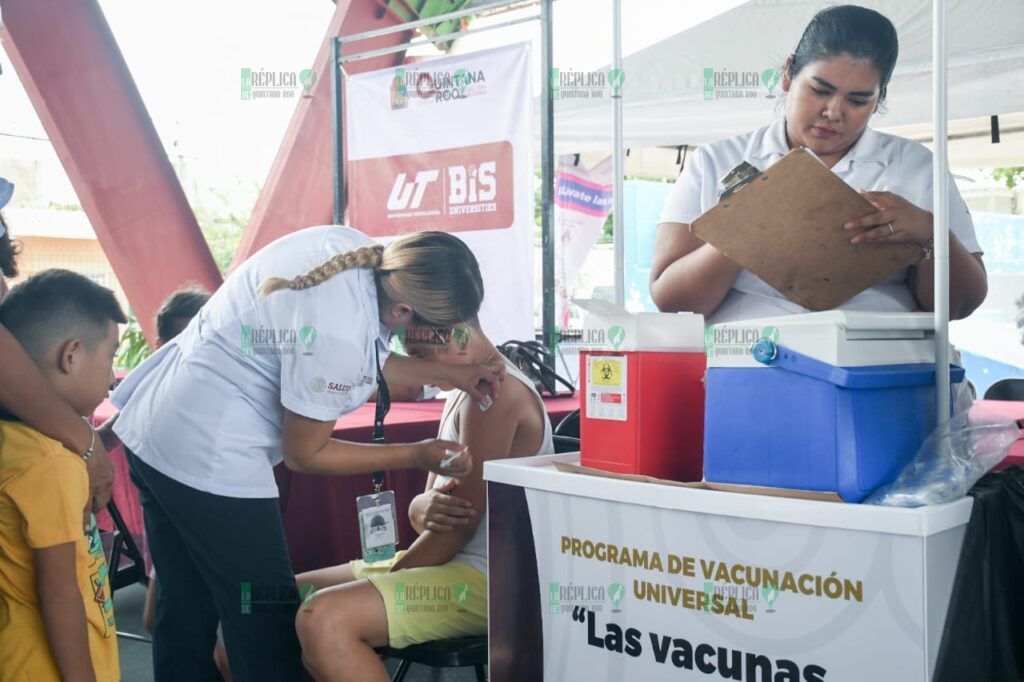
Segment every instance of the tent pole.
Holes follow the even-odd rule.
[[[342,113],[343,108],[342,97],[342,83],[340,59],[342,55],[342,44],[340,38],[334,37],[332,42],[331,86],[332,90],[332,123],[334,143],[333,166],[333,223],[337,225],[344,224],[344,159]]]
[[[622,94],[614,90],[612,95],[613,109],[613,173],[614,177],[613,192],[613,228],[615,276],[614,285],[615,304],[621,307],[625,307],[625,265],[624,261],[623,204],[624,168],[623,149],[623,121]],[[621,7],[621,0],[613,0],[613,56],[612,65],[614,73],[621,73],[622,64],[621,23],[622,18]]]
[[[948,422],[950,406],[949,337],[949,277],[948,188],[949,178],[947,148],[948,101],[947,84],[947,0],[933,0],[933,132],[934,148],[933,152],[934,270],[934,310],[937,416],[936,425],[940,426]]]
[[[542,343],[550,351],[549,364],[554,370],[558,338],[555,316],[555,246],[553,216],[554,170],[554,122],[552,87],[551,81],[553,65],[552,0],[541,0],[541,33],[542,73],[541,110],[541,162],[542,176],[541,180],[542,254],[542,277],[543,297],[542,320]]]

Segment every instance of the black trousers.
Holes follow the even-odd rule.
[[[153,651],[154,671],[157,682],[212,682],[222,680],[212,658],[220,621],[234,680],[241,682],[255,681],[282,682],[304,679],[294,621],[298,606],[298,593],[288,554],[277,500],[272,498],[247,499],[221,496],[193,489],[158,472],[126,449],[132,479],[140,493],[148,542],[157,575],[158,586]]]

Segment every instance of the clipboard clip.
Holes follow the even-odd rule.
[[[741,187],[747,184],[757,176],[761,171],[749,163],[744,161],[733,169],[721,179],[721,183],[724,188],[719,197],[720,200],[728,197]]]

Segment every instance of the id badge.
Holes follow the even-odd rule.
[[[391,559],[395,556],[398,537],[396,508],[394,492],[388,490],[358,497],[356,501],[363,559],[367,564]]]

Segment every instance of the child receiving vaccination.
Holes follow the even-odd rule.
[[[474,319],[465,324],[444,328],[422,325],[409,326],[404,333],[404,347],[411,357],[447,364],[491,363],[495,358],[505,362],[508,376],[500,395],[485,411],[463,391],[452,391],[443,410],[438,437],[465,445],[472,454],[474,466],[470,474],[457,478],[430,473],[423,493],[414,498],[409,507],[409,519],[418,536],[407,551],[399,551],[393,559],[369,564],[361,560],[300,574],[297,584],[314,586],[295,619],[306,669],[317,682],[383,682],[389,678],[374,648],[384,646],[399,648],[435,640],[487,634],[487,541],[486,490],[482,472],[486,461],[554,453],[552,430],[543,402],[531,380],[501,356]],[[405,608],[400,595],[431,594],[434,601]]]
[[[15,680],[84,682],[120,679],[115,621],[109,589],[108,570],[94,518],[90,518],[83,529],[83,511],[89,502],[89,486],[85,459],[3,411],[0,415],[0,681]],[[127,320],[112,292],[83,276],[64,270],[46,270],[13,288],[0,304],[0,322],[17,339],[59,395],[85,419],[101,403],[113,381],[112,363],[118,344],[118,324]]]

